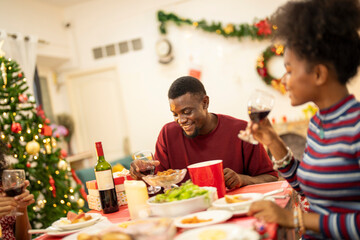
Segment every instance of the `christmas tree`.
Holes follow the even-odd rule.
[[[29,191],[35,196],[35,203],[27,208],[30,222],[33,228],[45,228],[61,217],[66,216],[67,212],[71,210],[79,212],[84,205],[84,200],[79,193],[81,186],[77,184],[73,180],[70,166],[66,161],[64,151],[57,147],[57,142],[60,136],[52,136],[52,128],[49,126],[50,120],[46,118],[44,113],[40,106],[37,107],[33,96],[25,91],[28,89],[26,79],[18,64],[14,60],[5,58],[3,53],[0,48],[0,135],[1,139],[8,147],[8,158],[12,159],[10,167],[16,169],[24,169],[26,173],[26,177],[30,182]]]

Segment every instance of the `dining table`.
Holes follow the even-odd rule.
[[[277,203],[280,207],[290,209],[293,207],[293,192],[291,187],[287,181],[274,181],[276,182],[271,182],[244,186],[233,190],[228,190],[225,194],[230,195],[248,193],[259,193],[263,194],[280,189],[276,194],[271,195],[271,199]],[[290,239],[294,238],[294,230],[283,228],[274,223],[260,223],[255,217],[244,215],[240,216],[234,216],[224,223],[229,223],[236,224],[244,228],[251,228],[253,229],[261,224],[264,231],[260,234],[262,239]],[[106,221],[105,223],[98,223],[81,230],[80,232],[74,233],[67,236],[51,236],[46,233],[36,238],[38,240],[56,240],[65,238],[68,239],[76,239],[76,236],[81,232],[92,232],[96,227],[100,231],[105,226],[111,224],[117,224],[131,220],[127,205],[123,205],[119,207],[119,211],[108,214],[104,214],[100,211],[90,210],[89,213],[100,213]],[[177,228],[177,235],[183,233],[187,229]]]

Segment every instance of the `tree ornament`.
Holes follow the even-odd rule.
[[[28,168],[32,167],[31,166],[31,165],[28,161],[26,164],[27,169]]]
[[[45,114],[40,104],[36,109],[37,111],[37,115],[39,116],[43,119],[45,119]]]
[[[67,157],[67,155],[68,155],[66,150],[65,149],[61,149],[60,152],[60,157],[63,159]]]
[[[47,124],[51,123],[50,122],[50,119],[46,118],[44,122]]]
[[[7,74],[6,67],[4,62],[2,62],[1,65],[0,69],[2,73],[3,82],[3,86],[6,86],[7,84]]]
[[[21,124],[16,122],[13,122],[11,126],[11,131],[14,133],[20,133],[22,130]]]
[[[41,129],[41,134],[45,136],[50,136],[48,137],[52,136],[52,128],[49,126],[45,124],[44,124],[42,128]]]
[[[57,142],[55,138],[53,137],[51,137],[51,144],[52,148],[56,148],[57,146]]]
[[[9,143],[8,142],[7,146],[10,150],[12,147],[13,146]]]
[[[81,209],[84,205],[85,203],[85,201],[81,198],[79,198],[77,201],[77,203]]]
[[[35,155],[39,153],[40,149],[40,145],[37,141],[33,140],[31,141],[26,144],[26,148],[25,148],[28,153],[28,154],[33,155]]]
[[[66,161],[62,159],[60,159],[58,163],[58,168],[61,170],[65,171],[66,170],[68,165]]]
[[[54,199],[56,196],[56,192],[55,181],[51,175],[49,175],[49,184],[51,185],[52,191],[51,189]]]
[[[41,199],[37,201],[37,205],[40,209],[44,208],[45,204],[43,200],[42,201]]]
[[[23,76],[22,72],[21,74],[20,72],[18,75],[19,78],[22,78]]]
[[[20,94],[18,97],[19,102],[24,103],[26,103],[28,99],[27,95],[23,94]]]
[[[52,150],[50,142],[46,142],[44,145],[45,149],[47,154],[51,154],[52,152]]]

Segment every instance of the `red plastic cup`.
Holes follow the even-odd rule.
[[[190,165],[186,168],[188,168],[191,179],[194,184],[203,187],[208,186],[217,188],[218,199],[224,197],[226,190],[223,169],[223,160],[211,160]]]

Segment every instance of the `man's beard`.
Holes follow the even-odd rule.
[[[199,135],[199,131],[198,128],[195,128],[195,129],[194,133],[190,135],[186,134],[186,133],[183,129],[183,133],[187,138],[191,139],[194,138]]]

